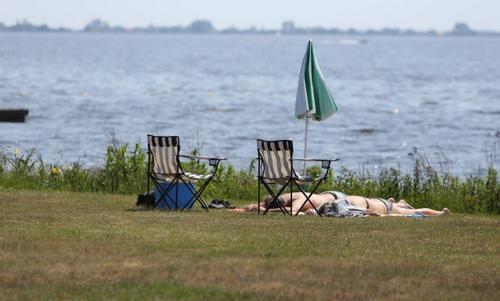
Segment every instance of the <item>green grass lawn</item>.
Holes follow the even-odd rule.
[[[135,197],[116,195],[13,191],[0,189],[0,300],[35,299],[66,299],[77,300],[100,299],[133,300],[331,300],[335,299],[348,300],[461,300],[500,299],[500,216],[457,215],[419,220],[399,218],[334,219],[304,216],[294,218],[277,215],[260,216],[219,211],[167,212],[134,210]]]

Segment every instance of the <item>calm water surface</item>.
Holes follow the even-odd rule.
[[[421,148],[437,164],[440,159],[434,153],[443,152],[452,163],[452,171],[471,172],[487,164],[493,143],[500,144],[500,38],[368,37],[365,44],[348,45],[338,36],[278,36],[67,34],[22,34],[2,33],[0,37],[0,107],[26,107],[31,111],[26,124],[0,123],[0,151],[10,153],[16,146],[22,149],[37,148],[46,160],[62,163],[78,160],[87,165],[102,165],[103,153],[112,131],[124,142],[145,144],[146,133],[181,136],[184,151],[200,146],[203,154],[224,156],[240,167],[246,167],[256,152],[255,138],[294,138],[298,155],[303,153],[304,123],[293,116],[298,73],[308,37],[313,40],[320,65],[341,111],[322,123],[313,122],[310,127],[309,154],[314,157],[340,156],[342,165],[355,169],[364,168],[370,170],[392,165],[407,171],[411,164],[408,154],[413,146]],[[498,154],[493,160],[498,167],[500,159]]]

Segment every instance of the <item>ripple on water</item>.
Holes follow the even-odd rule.
[[[233,107],[222,107],[212,106],[208,106],[205,111],[212,112],[224,113],[239,112],[243,110],[241,108]]]
[[[59,89],[53,88],[49,90],[49,93],[60,96],[64,96],[69,95],[69,92],[63,89]]]
[[[376,132],[384,132],[384,130],[377,129],[370,127],[363,127],[365,128],[361,128],[350,130],[353,132],[365,135],[371,135],[375,133]]]
[[[500,90],[495,88],[487,88],[485,89],[481,89],[478,91],[478,95],[480,96],[495,97],[500,97]]]
[[[422,105],[425,106],[435,106],[439,104],[437,101],[430,100],[426,100],[422,102]]]
[[[500,115],[500,110],[473,110],[472,112],[477,114],[484,115]]]

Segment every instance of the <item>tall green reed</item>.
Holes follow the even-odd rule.
[[[441,165],[437,168],[431,164],[427,156],[415,148],[408,154],[413,163],[412,173],[406,174],[395,168],[383,169],[376,174],[371,174],[365,170],[353,171],[343,167],[331,169],[326,182],[320,185],[318,191],[337,190],[354,195],[403,198],[408,200],[417,207],[427,207],[438,208],[447,207],[456,212],[481,213],[500,213],[500,187],[498,179],[498,172],[491,160],[484,175],[471,175],[460,177],[452,174],[449,169]],[[49,164],[43,161],[42,156],[32,149],[23,153],[16,151],[10,156],[0,153],[0,187],[10,187],[16,189],[49,190],[59,190],[129,194],[143,193],[146,189],[147,154],[140,145],[120,144],[115,140],[106,147],[103,167],[85,168],[78,162],[65,165]],[[207,198],[222,198],[241,201],[257,201],[256,161],[251,161],[247,168],[239,170],[224,162],[217,171],[217,175],[207,189],[205,194]],[[186,160],[182,165],[190,172],[207,173],[211,168],[204,161]],[[310,166],[307,174],[316,177],[324,171],[318,166]],[[195,155],[199,152],[195,149],[190,153]]]

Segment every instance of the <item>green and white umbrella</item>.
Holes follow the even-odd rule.
[[[306,52],[303,59],[299,79],[296,98],[295,115],[300,119],[305,119],[305,134],[304,157],[305,159],[307,156],[307,139],[309,118],[319,121],[326,119],[338,110],[337,106],[331,93],[325,83],[325,80],[315,56],[312,41],[309,39],[307,46]],[[304,172],[305,170],[305,162],[304,164]]]

